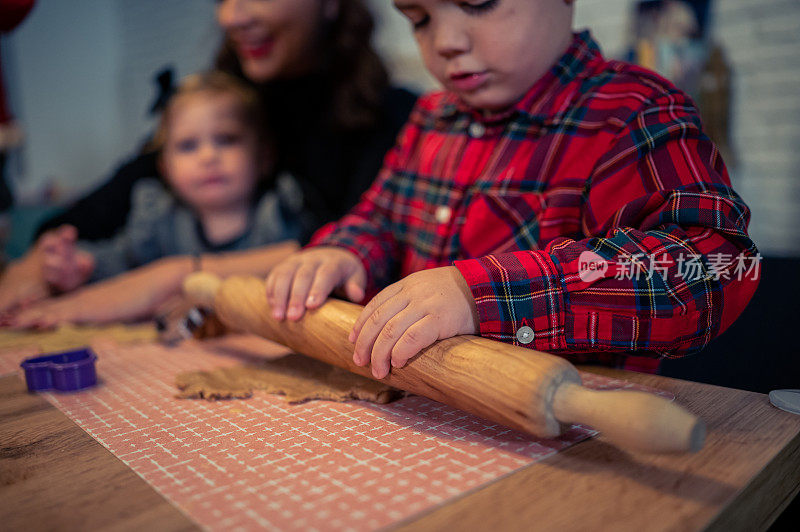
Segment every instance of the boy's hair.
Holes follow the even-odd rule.
[[[258,150],[262,151],[266,146],[267,137],[264,125],[264,118],[259,98],[256,91],[232,75],[219,71],[209,71],[190,75],[184,78],[174,93],[169,99],[163,109],[157,129],[147,148],[153,151],[161,152],[166,142],[171,117],[176,103],[183,98],[203,94],[211,96],[228,95],[234,96],[236,100],[238,117],[244,126],[256,134]]]

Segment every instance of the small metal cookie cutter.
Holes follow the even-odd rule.
[[[25,372],[27,387],[30,392],[44,391],[54,389],[60,391],[75,391],[94,386],[97,382],[95,363],[98,357],[88,348],[84,348],[67,352],[53,353],[26,359],[20,365]]]
[[[162,344],[173,346],[184,340],[191,339],[201,339],[221,336],[227,330],[211,311],[193,304],[183,298],[177,298],[162,306],[155,318],[155,322],[159,340]]]

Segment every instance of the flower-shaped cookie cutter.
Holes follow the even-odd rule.
[[[43,391],[54,389],[60,391],[77,391],[95,385],[97,381],[95,365],[97,357],[88,347],[71,351],[48,354],[24,360],[20,365],[25,372],[27,387],[30,392]]]

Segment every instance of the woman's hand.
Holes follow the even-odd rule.
[[[33,302],[45,299],[50,295],[50,291],[42,271],[42,261],[43,257],[40,249],[35,245],[24,257],[9,264],[0,277],[0,314],[7,314]]]
[[[353,359],[356,365],[364,366],[371,362],[373,377],[380,379],[386,377],[392,367],[402,367],[415,355],[438,340],[464,334],[474,334],[478,329],[478,317],[473,297],[465,280],[456,267],[449,266],[425,270],[414,273],[384,289],[371,300],[361,313],[348,339],[355,344]]]
[[[192,271],[191,259],[187,257],[177,257],[164,259],[105,281],[90,285],[79,290],[63,296],[41,302],[18,312],[9,319],[9,326],[16,328],[50,328],[66,323],[82,324],[86,323],[101,324],[118,321],[128,322],[151,317],[166,300],[179,293],[183,277]]]
[[[42,272],[45,282],[54,289],[60,292],[66,292],[71,291],[86,283],[94,270],[95,263],[92,255],[77,248],[78,230],[70,225],[64,225],[44,234],[37,245],[40,249],[42,254]]]

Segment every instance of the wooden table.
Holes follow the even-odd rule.
[[[504,530],[580,530],[608,529],[623,530],[766,529],[800,490],[800,417],[772,408],[765,395],[701,384],[601,368],[581,368],[674,392],[679,402],[704,419],[710,429],[705,448],[695,455],[657,456],[624,453],[599,438],[585,441],[428,513],[399,524],[398,530],[439,530],[449,528]],[[0,377],[0,522],[3,529],[92,529],[96,528],[178,530],[199,528],[137,475],[48,402],[26,392],[24,384],[17,376]]]

